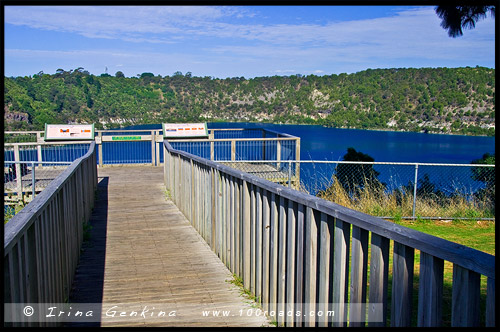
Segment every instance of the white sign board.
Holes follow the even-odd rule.
[[[45,132],[44,139],[47,140],[94,140],[94,124],[72,125],[46,124],[45,125]]]
[[[163,123],[163,136],[166,138],[181,138],[204,137],[208,137],[207,123],[183,123],[179,124],[169,123]]]

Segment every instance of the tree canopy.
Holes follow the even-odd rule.
[[[336,177],[346,192],[355,195],[367,185],[374,185],[379,186],[383,184],[376,178],[381,174],[373,168],[373,164],[360,164],[340,163],[336,168]],[[374,158],[360,151],[356,151],[353,147],[349,147],[346,154],[343,157],[343,161],[374,162]]]
[[[462,68],[406,68],[372,69],[350,74],[316,76],[312,75],[301,75],[246,78],[240,77],[221,79],[207,76],[201,77],[175,72],[173,76],[162,76],[144,72],[134,77],[124,77],[120,71],[113,76],[106,73],[99,76],[92,75],[82,68],[71,70],[60,69],[52,75],[41,72],[29,77],[4,77],[4,130],[42,130],[45,122],[65,123],[92,122],[98,128],[147,123],[215,121],[235,121],[314,124],[342,128],[350,128],[480,135],[495,135],[495,68],[467,67]]]

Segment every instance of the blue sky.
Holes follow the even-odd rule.
[[[175,71],[191,72],[193,76],[210,76],[218,78],[241,77],[250,78],[263,76],[303,74],[325,75],[357,72],[371,68],[470,67],[481,66],[494,68],[495,21],[490,17],[479,22],[474,30],[466,30],[463,37],[450,38],[442,27],[433,6],[137,6],[9,6],[4,6],[4,76],[29,76],[42,71],[51,75],[58,69],[70,70],[82,67],[96,76],[106,72],[112,75],[121,70],[128,78],[148,71],[161,76],[172,75]]]

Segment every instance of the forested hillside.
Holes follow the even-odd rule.
[[[197,121],[230,121],[319,124],[333,127],[482,135],[495,135],[495,69],[481,67],[467,68],[386,69],[366,70],[359,73],[322,76],[309,75],[277,76],[248,79],[241,77],[222,79],[211,77],[197,77],[179,72],[163,77],[148,73],[128,78],[118,71],[114,76],[106,74],[98,76],[92,75],[82,68],[67,71],[60,69],[53,75],[41,73],[28,77],[4,78],[4,108],[5,130],[42,130],[45,123],[95,123],[97,128],[110,128],[134,124]]]

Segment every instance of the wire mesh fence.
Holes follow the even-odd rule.
[[[380,217],[391,218],[429,218],[452,219],[495,219],[495,165],[400,163],[329,161],[282,161],[235,161],[223,163],[230,166],[271,181],[277,182],[356,210]]]

